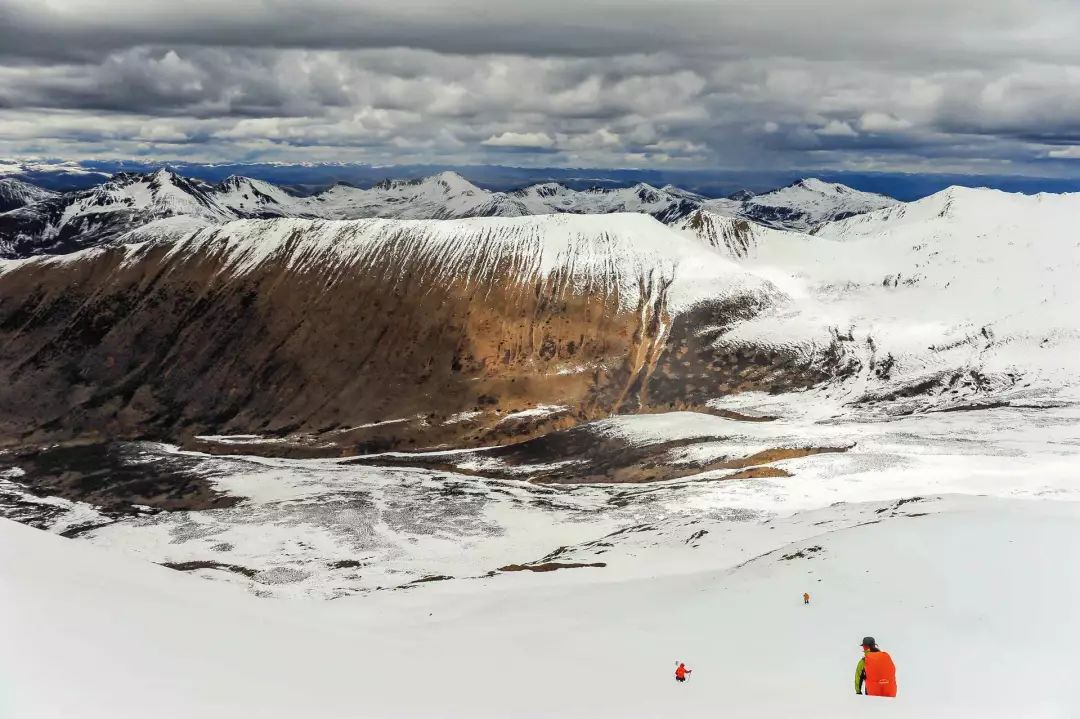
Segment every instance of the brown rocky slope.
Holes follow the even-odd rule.
[[[725,329],[785,301],[776,288],[738,269],[714,251],[669,230],[646,215],[605,215],[422,221],[367,220],[336,222],[291,219],[235,222],[180,237],[91,250],[67,256],[0,263],[0,442],[9,446],[59,441],[146,438],[193,442],[195,435],[253,435],[288,439],[282,443],[257,445],[258,451],[332,455],[375,451],[503,443],[617,413],[700,408],[708,398],[745,390],[782,391],[820,382],[838,369],[779,347],[736,345],[724,341]]]

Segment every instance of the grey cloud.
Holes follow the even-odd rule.
[[[899,49],[920,63],[934,57],[1010,52],[1029,58],[1066,52],[1076,57],[1080,50],[1070,47],[1080,25],[1080,8],[1066,0],[984,0],[975,7],[966,2],[931,0],[839,0],[811,3],[778,2],[774,0],[666,0],[607,0],[585,3],[574,0],[511,0],[493,5],[489,0],[362,2],[351,0],[235,0],[227,4],[214,0],[57,0],[5,0],[0,7],[0,45],[18,52],[77,56],[141,45],[186,45],[352,49],[363,48],[415,47],[448,53],[600,56],[669,50],[730,53],[736,56],[786,54],[798,57],[847,60],[867,52],[877,56]]]
[[[516,161],[607,166],[643,164],[725,167],[918,167],[934,161],[955,168],[1072,157],[1080,136],[1080,4],[1055,0],[985,0],[976,8],[957,0],[840,0],[818,3],[683,0],[568,3],[401,0],[390,3],[189,0],[182,4],[152,0],[0,0],[0,156],[47,152],[59,155],[185,155],[185,159],[344,159],[360,161],[477,161],[512,152]]]

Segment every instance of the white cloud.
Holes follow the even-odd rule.
[[[555,143],[547,134],[539,132],[516,132],[508,131],[497,135],[492,135],[482,142],[483,145],[491,147],[534,148],[551,148]]]
[[[559,144],[561,148],[576,150],[589,150],[618,148],[622,146],[622,142],[620,136],[606,127],[601,127],[594,131],[571,136],[560,136]]]
[[[876,132],[880,133],[899,132],[912,128],[912,123],[906,120],[886,113],[878,112],[867,112],[862,115],[858,122],[859,129],[865,132]]]
[[[826,137],[855,137],[859,134],[846,122],[835,120],[830,120],[826,125],[816,130],[816,134]]]
[[[190,139],[188,135],[170,124],[156,122],[142,128],[134,139],[146,142],[154,143],[158,142],[163,143],[183,143]]]
[[[1072,146],[1054,149],[1046,153],[1046,157],[1057,159],[1080,159],[1080,144]]]

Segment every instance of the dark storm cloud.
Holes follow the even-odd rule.
[[[2,47],[28,54],[78,57],[141,45],[190,45],[327,49],[414,47],[446,53],[598,56],[676,50],[729,51],[735,56],[786,49],[793,56],[840,59],[868,50],[875,55],[902,49],[914,61],[992,51],[994,55],[1017,53],[1029,58],[1063,51],[1052,46],[1058,40],[1072,44],[1078,11],[1068,0],[984,0],[978,4],[930,0],[837,0],[811,3],[770,0],[547,0],[507,0],[495,4],[487,0],[402,0],[376,2],[348,0],[236,0],[226,3],[215,0],[64,0],[5,0],[0,9]]]
[[[488,2],[476,0],[316,1],[0,0],[0,156],[43,152],[66,156],[176,155],[192,159],[262,158],[288,160],[428,161],[492,161],[611,165],[972,169],[990,163],[1037,163],[1042,157],[1080,158],[1080,42],[1080,3],[1051,0],[985,0],[978,4],[946,0],[837,0],[815,3],[737,0]]]

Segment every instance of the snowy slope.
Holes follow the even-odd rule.
[[[216,202],[232,211],[233,215],[230,219],[245,217],[303,217],[312,215],[306,198],[295,197],[286,191],[270,183],[240,176],[231,176],[212,189],[211,194]]]
[[[408,590],[318,604],[265,602],[178,573],[0,521],[0,613],[12,619],[0,656],[8,717],[142,717],[151,706],[155,717],[210,717],[381,716],[687,717],[734,716],[835,718],[852,717],[1029,717],[1068,719],[1080,709],[1069,680],[1080,631],[1075,611],[1080,594],[1077,574],[1061,570],[1080,561],[1076,505],[972,498],[926,501],[913,505],[844,505],[770,524],[773,544],[744,543],[743,530],[758,536],[755,525],[712,526],[734,552],[718,557],[674,536],[660,551],[669,558],[688,556],[696,567],[678,575],[628,580],[610,567],[540,574],[512,573],[465,583],[435,582]],[[854,695],[852,681],[860,637],[872,633],[897,662],[899,695],[894,701]],[[674,662],[682,660],[694,671],[686,686],[671,681]],[[809,531],[802,539],[790,540],[795,523]],[[801,604],[803,590],[812,593],[811,606]],[[834,531],[830,525],[842,519],[850,527]]]
[[[727,407],[753,413],[757,406],[782,417],[768,422],[741,422],[709,414],[684,412],[622,416],[587,424],[598,445],[615,436],[625,440],[624,455],[639,447],[661,447],[650,460],[665,467],[690,467],[688,476],[669,481],[619,485],[551,486],[529,482],[555,463],[582,462],[583,453],[553,451],[499,473],[495,451],[473,453],[470,476],[439,470],[378,466],[378,456],[349,461],[282,459],[253,456],[215,457],[142,443],[119,448],[112,472],[148,479],[184,465],[185,475],[209,479],[217,491],[241,500],[232,507],[108,516],[88,503],[35,495],[17,484],[37,478],[34,462],[14,460],[11,469],[0,468],[0,512],[54,532],[75,531],[80,540],[136,554],[149,562],[189,564],[191,572],[214,581],[236,583],[260,596],[326,598],[404,586],[428,576],[449,576],[466,583],[506,565],[532,563],[554,555],[559,562],[604,563],[621,577],[652,577],[694,570],[700,558],[693,552],[671,552],[693,544],[712,559],[734,562],[819,533],[818,518],[771,529],[775,517],[825,510],[835,502],[889,502],[901,498],[949,493],[1016,499],[1080,500],[1075,474],[1080,435],[1077,409],[997,409],[974,413],[938,413],[862,423],[829,418],[829,404],[810,394],[733,396]],[[782,473],[732,480],[733,470],[708,470],[704,464],[720,457],[741,457],[773,449],[809,446],[851,447],[848,451],[750,462]],[[273,438],[232,437],[234,451],[268,451]],[[47,451],[41,456],[48,471],[79,470]],[[830,528],[860,524],[866,517],[830,517]]]
[[[848,384],[849,400],[890,405],[890,411],[957,407],[991,401],[1037,401],[1077,397],[1080,348],[1080,289],[1072,279],[1080,269],[1080,240],[1073,222],[1080,209],[1080,194],[1023,196],[990,190],[951,188],[927,198],[824,225],[813,235],[757,229],[742,233],[728,252],[748,269],[780,286],[798,309],[738,327],[734,335],[768,337],[809,346],[825,343],[824,331],[842,339],[842,348],[859,366],[858,382]],[[726,224],[702,222],[681,224],[681,230],[713,245]]]
[[[716,249],[726,256],[739,261],[755,254],[760,243],[783,242],[789,233],[747,220],[736,215],[720,214],[712,210],[700,209],[687,217],[673,224],[672,228],[685,234],[695,237],[700,241]]]
[[[824,223],[899,204],[897,200],[878,194],[859,191],[838,183],[828,183],[815,178],[806,178],[798,181],[788,186],[742,200],[721,199],[705,201],[704,208],[723,214],[734,214],[776,228],[803,231],[812,231]]]
[[[54,195],[54,192],[20,180],[15,178],[6,178],[0,177],[0,213],[5,212],[46,199]]]
[[[492,217],[446,221],[372,219],[348,221],[285,219],[269,221],[242,220],[203,230],[173,244],[170,257],[207,252],[223,257],[224,270],[238,275],[252,271],[269,261],[281,262],[294,269],[313,267],[334,271],[357,270],[378,261],[379,254],[406,249],[416,257],[430,257],[447,279],[468,283],[497,274],[500,267],[514,266],[519,275],[544,279],[558,273],[568,290],[617,292],[626,307],[637,306],[643,277],[658,285],[670,282],[665,291],[670,310],[684,310],[705,298],[720,299],[748,292],[770,299],[782,298],[774,287],[701,244],[671,230],[645,214],[623,213],[607,215],[545,215],[508,218]],[[128,234],[126,241],[141,241],[141,233]],[[133,261],[153,246],[148,244],[134,254]]]

